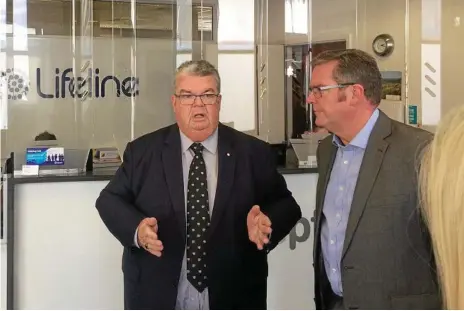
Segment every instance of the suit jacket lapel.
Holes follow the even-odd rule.
[[[165,174],[170,196],[174,210],[178,220],[179,227],[185,241],[186,230],[185,209],[184,189],[183,180],[182,158],[181,143],[179,129],[177,125],[173,125],[165,140],[165,146],[162,152],[162,160]]]
[[[234,181],[236,155],[233,148],[233,138],[229,129],[219,123],[218,132],[218,168],[217,187],[213,209],[210,229],[207,235],[211,235],[217,227],[220,220],[227,205]]]
[[[391,134],[391,121],[384,113],[380,112],[378,120],[372,131],[366,148],[361,167],[359,172],[358,179],[353,196],[350,213],[347,226],[342,257],[344,256],[350,244],[356,229],[364,211],[368,199],[382,164],[384,156],[389,144],[385,139],[387,137]]]
[[[318,166],[319,179],[317,187],[317,194],[318,199],[316,203],[315,216],[316,221],[315,226],[315,238],[319,239],[320,233],[320,227],[322,220],[321,218],[322,214],[323,208],[327,187],[337,152],[337,148],[333,144],[330,137],[326,139],[330,139],[330,142],[327,142],[328,146],[323,146],[323,141],[319,147],[321,148],[320,153],[320,157],[319,161]],[[319,240],[317,240],[314,242],[318,245]],[[316,250],[316,248],[313,249]]]

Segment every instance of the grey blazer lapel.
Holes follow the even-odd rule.
[[[332,135],[320,143],[319,148],[318,170],[319,176],[318,180],[316,201],[315,216],[315,238],[318,239],[320,235],[320,231],[321,219],[323,208],[327,187],[337,152],[337,148],[332,142]],[[319,241],[315,241],[316,243]]]
[[[382,112],[380,112],[378,120],[371,133],[363,159],[353,197],[350,213],[346,230],[344,245],[342,256],[342,259],[348,249],[359,222],[361,218],[373,186],[376,180],[389,144],[385,139],[386,138],[391,135],[392,125],[391,120]]]

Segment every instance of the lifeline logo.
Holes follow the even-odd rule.
[[[67,75],[73,72],[72,68],[68,68],[62,71],[58,68],[55,69],[55,85],[53,91],[45,90],[42,84],[41,68],[37,68],[36,71],[37,93],[40,97],[48,99],[57,98],[66,98],[68,94],[73,98],[77,97],[80,98],[84,97],[103,98],[107,95],[107,90],[108,84],[112,83],[115,87],[117,97],[121,97],[121,93],[127,97],[134,97],[139,95],[139,78],[130,76],[125,78],[121,81],[117,76],[107,75],[109,76],[100,76],[100,71],[99,67],[94,70],[89,67],[87,77],[80,77],[74,78]]]
[[[4,71],[0,71],[0,85],[2,86],[6,83],[7,91],[7,95],[10,100],[24,99],[28,93],[30,89],[29,83],[26,79],[24,74],[23,74],[18,70],[13,69],[15,68],[9,68]]]

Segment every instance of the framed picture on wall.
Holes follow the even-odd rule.
[[[401,101],[402,97],[402,72],[398,71],[381,71],[382,81],[382,99],[394,101]]]

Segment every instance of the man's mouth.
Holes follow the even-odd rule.
[[[193,118],[196,119],[200,119],[205,117],[206,115],[203,113],[195,113],[194,115],[193,113]]]

